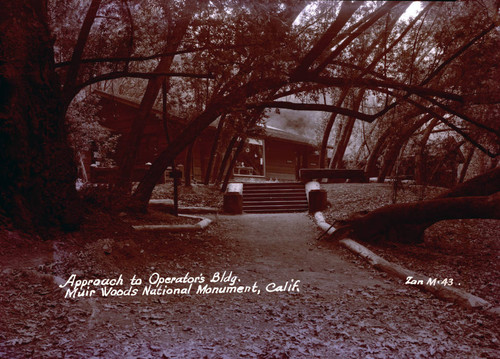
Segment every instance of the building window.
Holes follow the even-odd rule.
[[[263,140],[249,138],[246,142],[245,146],[243,150],[238,157],[236,166],[234,168],[234,174],[237,175],[264,176],[264,145]]]

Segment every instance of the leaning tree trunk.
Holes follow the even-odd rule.
[[[400,153],[403,146],[418,129],[433,117],[430,115],[426,115],[405,129],[403,131],[399,136],[396,141],[393,142],[389,150],[385,156],[383,164],[378,177],[377,182],[383,183],[388,175],[392,172],[392,169]]]
[[[320,151],[319,164],[320,168],[325,168],[325,165],[326,159],[328,155],[328,139],[329,141],[331,131],[337,115],[336,113],[332,113],[325,128],[323,135]]]
[[[425,148],[427,144],[429,138],[434,128],[438,123],[438,119],[433,119],[430,123],[425,130],[422,138],[419,144],[419,149],[415,157],[415,180],[417,185],[427,184],[428,180],[428,166],[424,160],[425,154]]]
[[[470,164],[473,157],[475,151],[475,147],[471,145],[468,150],[466,158],[462,168],[460,172],[460,177],[459,175],[458,183],[463,183],[465,178]]]
[[[328,153],[328,143],[333,125],[336,119],[337,115],[336,113],[332,113],[325,128],[323,135],[320,151],[319,164],[320,168],[324,168]],[[336,106],[340,107],[344,101],[347,96],[349,91],[349,87],[344,89],[340,95],[336,103]]]
[[[355,123],[355,118],[349,118],[345,127],[342,133],[341,138],[338,144],[334,155],[332,160],[330,164],[330,168],[340,168],[342,165],[342,161],[350,139],[352,134],[353,127]]]
[[[204,180],[204,184],[207,185],[210,183],[211,175],[212,175],[212,171],[217,151],[217,149],[219,145],[219,140],[224,124],[225,120],[225,116],[222,116],[219,120],[216,133],[214,139],[209,157],[209,161],[207,167]]]
[[[396,204],[383,207],[353,221],[349,225],[349,234],[357,239],[365,241],[375,241],[384,240],[408,243],[416,243],[421,242],[426,228],[435,223],[443,220],[471,218],[500,219],[500,193],[488,196],[474,197],[440,198],[421,202],[402,204]]]
[[[382,134],[378,139],[368,159],[367,163],[365,167],[365,171],[368,177],[372,177],[376,175],[378,171],[377,170],[377,164],[379,156],[387,142],[388,137],[393,129],[390,128],[385,131]]]
[[[215,182],[216,186],[218,186],[222,180],[225,170],[227,166],[227,161],[228,163],[231,154],[238,139],[238,135],[234,135],[231,139],[225,152],[221,163],[217,177]]]
[[[144,131],[147,125],[149,117],[159,92],[163,85],[163,78],[157,77],[149,81],[139,107],[137,116],[134,118],[129,132],[125,138],[125,144],[119,155],[119,172],[116,183],[116,188],[119,194],[127,193],[130,186],[133,171],[136,161]],[[179,20],[173,24],[167,36],[167,43],[164,50],[167,52],[172,52],[177,51],[190,23],[192,14],[185,10]],[[153,72],[168,72],[173,62],[173,56],[162,57],[156,68]]]
[[[353,129],[356,119],[352,117],[349,117],[346,127],[344,129],[340,142],[339,142],[331,163],[329,168],[340,168],[348,145],[352,134]],[[359,109],[365,93],[365,90],[359,90],[356,94],[352,104],[352,108],[355,112]]]
[[[221,192],[225,192],[228,186],[228,184],[232,174],[238,158],[240,154],[244,148],[246,141],[246,136],[242,136],[244,137],[241,137],[237,146],[235,152],[227,170],[222,187],[221,188]]]
[[[75,184],[77,172],[72,150],[69,146],[65,118],[63,99],[54,65],[53,40],[48,30],[46,9],[41,2],[8,0],[3,2],[0,17],[0,79],[2,90],[2,103],[0,107],[0,162],[3,168],[0,172],[0,212],[10,217],[17,226],[25,228],[58,227],[65,229],[73,229],[77,227],[81,218]]]
[[[192,169],[193,165],[193,150],[195,143],[194,141],[188,148],[188,150],[186,154],[185,166],[184,173],[184,178],[186,188],[191,186]]]
[[[481,218],[488,219],[500,219],[500,167],[486,173],[461,184],[431,200],[414,203],[398,204],[382,207],[365,215],[348,221],[333,233],[332,238],[338,239],[349,236],[359,240],[368,241],[387,240],[410,243],[417,243],[423,240],[424,231],[433,224],[442,220],[455,219]]]
[[[451,189],[438,196],[437,198],[469,197],[476,196],[488,196],[497,192],[500,191],[500,167],[489,171],[479,176],[473,178],[463,183],[458,185]]]

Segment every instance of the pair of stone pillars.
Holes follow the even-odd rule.
[[[228,191],[224,195],[223,207],[223,211],[228,214],[241,214],[243,211],[243,184],[239,183],[233,183],[228,185]],[[321,211],[327,208],[327,191],[317,188],[312,188],[308,190],[306,185],[306,189],[308,198],[309,213],[314,213],[318,211]]]

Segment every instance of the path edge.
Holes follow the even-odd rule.
[[[205,229],[208,225],[212,223],[212,220],[208,218],[197,216],[182,214],[180,214],[179,217],[184,217],[189,218],[200,219],[200,221],[193,225],[189,224],[169,225],[135,225],[131,227],[135,230],[142,231],[154,231],[177,232],[187,232],[200,231]]]
[[[379,256],[361,244],[351,239],[347,238],[339,241],[340,244],[365,260],[374,268],[389,274],[394,277],[406,280],[410,277],[418,281],[421,280],[423,284],[416,285],[412,285],[423,291],[430,292],[438,298],[450,302],[455,303],[467,309],[480,309],[490,314],[500,316],[500,307],[495,307],[487,301],[481,298],[457,288],[440,284],[432,285],[427,284],[431,277],[425,276],[388,261]],[[327,234],[331,234],[336,230],[333,226],[327,223],[322,212],[318,211],[313,214],[317,226],[323,230]]]

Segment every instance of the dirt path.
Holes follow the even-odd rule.
[[[221,225],[225,226],[230,232],[238,245],[237,249],[243,260],[237,264],[238,272],[258,272],[261,280],[288,280],[292,278],[300,281],[301,294],[319,294],[315,288],[321,288],[320,292],[331,297],[341,296],[346,289],[359,288],[368,285],[384,285],[382,281],[374,278],[372,273],[361,270],[354,265],[322,248],[318,247],[316,239],[321,233],[314,224],[310,217],[303,213],[290,213],[286,214],[272,214],[258,215],[248,214],[241,216],[220,218]]]
[[[86,234],[69,242],[46,243],[54,248],[57,261],[33,268],[16,268],[12,261],[3,272],[0,297],[2,306],[0,357],[75,358],[332,358],[419,358],[455,358],[498,357],[498,321],[476,312],[467,312],[389,279],[365,266],[340,248],[314,242],[320,232],[306,214],[219,216],[216,222],[203,233],[186,235],[130,233],[114,227],[102,233]],[[217,272],[241,279],[234,285],[257,286],[261,293],[197,294],[194,286],[190,295],[176,295],[64,299],[64,292],[30,274],[32,269],[57,274],[66,279],[73,272],[81,278],[114,278],[121,274],[128,280],[134,274],[146,281],[155,272],[163,276],[205,275],[207,283]],[[287,288],[284,292],[267,292],[266,288],[270,283]]]

